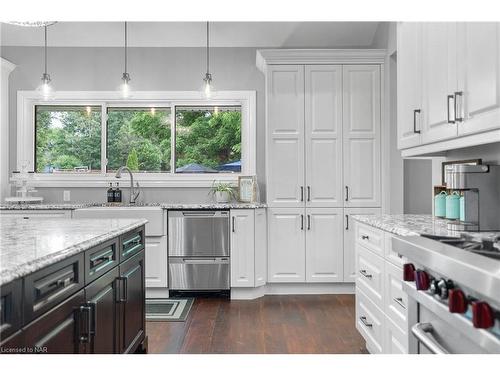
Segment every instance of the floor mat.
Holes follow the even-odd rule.
[[[195,298],[173,298],[171,299],[146,299],[146,320],[151,321],[185,321],[189,313]]]

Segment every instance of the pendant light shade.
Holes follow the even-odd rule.
[[[128,49],[128,45],[127,22],[125,22],[124,25],[124,71],[121,78],[122,82],[121,87],[120,85],[121,96],[124,98],[129,98],[131,95],[131,88],[130,83],[131,79],[129,74],[127,70],[127,64],[128,54],[127,56]]]
[[[54,94],[54,90],[51,84],[51,78],[47,71],[47,27],[49,26],[44,26],[44,71],[41,78],[41,83],[37,90],[40,92],[44,100],[48,100],[52,98]]]
[[[205,76],[203,79],[203,86],[202,91],[205,98],[209,99],[214,97],[216,93],[214,88],[212,75],[210,72],[210,56],[209,39],[210,35],[209,22],[206,22],[206,71]]]

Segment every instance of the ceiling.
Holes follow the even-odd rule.
[[[222,47],[313,48],[332,48],[369,47],[372,43],[379,22],[213,22],[211,26],[211,46]],[[206,46],[206,24],[202,22],[129,22],[128,27],[128,36],[129,46],[136,47],[195,47]],[[105,47],[122,46],[124,42],[124,24],[120,22],[58,22],[48,28],[48,45],[66,47]],[[43,29],[24,27],[1,23],[0,32],[1,46],[43,46]]]

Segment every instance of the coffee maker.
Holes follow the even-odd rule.
[[[460,220],[450,221],[448,224],[448,230],[469,231],[500,231],[500,165],[484,164],[475,165],[463,164],[450,164],[445,167],[445,181],[448,189],[452,191],[458,191],[463,198],[463,203],[461,207],[464,211]]]

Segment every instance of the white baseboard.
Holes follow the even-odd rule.
[[[274,283],[255,288],[231,288],[231,299],[238,300],[249,300],[259,298],[265,295],[301,295],[324,294],[354,294],[355,290],[355,283],[335,283],[330,284],[324,283],[313,284],[299,283],[282,284]]]
[[[166,288],[146,288],[146,298],[169,298],[169,290]]]

